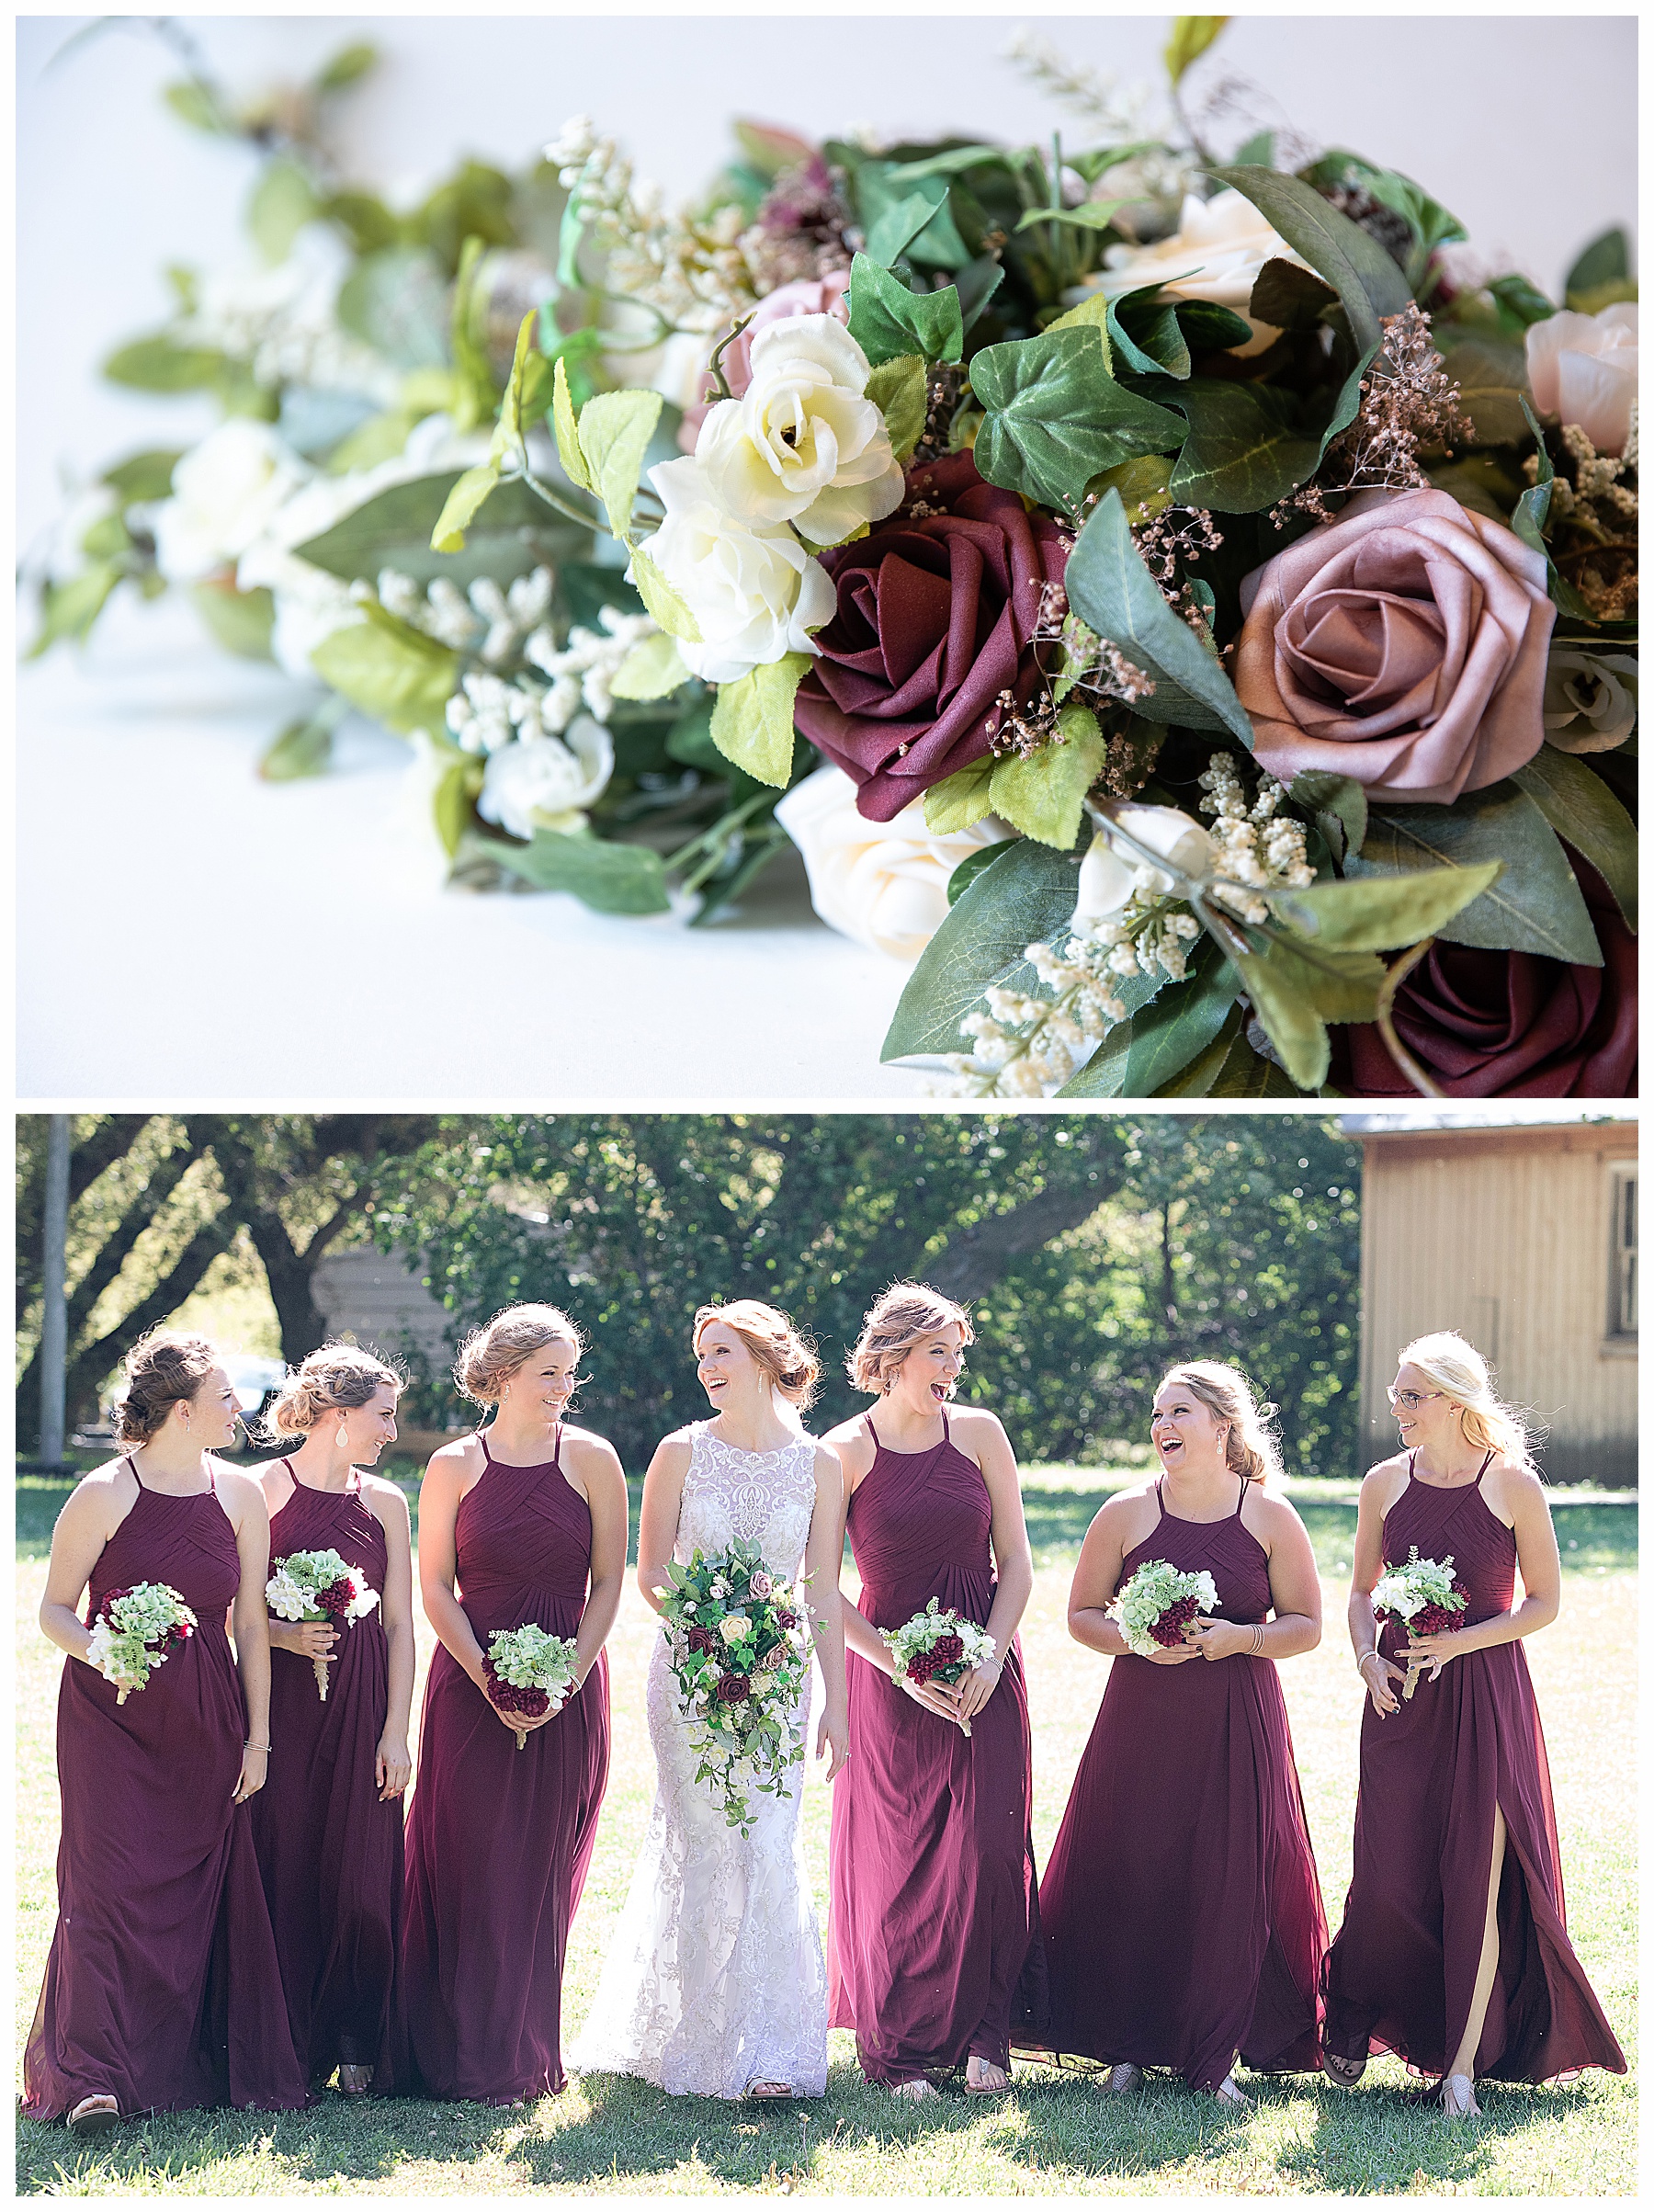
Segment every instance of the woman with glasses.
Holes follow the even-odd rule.
[[[1475,2078],[1536,2083],[1590,2064],[1624,2073],[1626,2064],[1566,1934],[1558,1846],[1543,1732],[1520,1639],[1555,1620],[1561,1591],[1558,1550],[1521,1419],[1495,1396],[1485,1360],[1458,1334],[1440,1332],[1406,1345],[1389,1394],[1403,1449],[1368,1472],[1362,1486],[1348,1615],[1357,1669],[1365,1689],[1352,1878],[1342,1927],[1327,1958],[1323,2069],[1338,2086],[1354,2088],[1371,2052],[1389,2050],[1437,2082],[1448,2116],[1476,2116]],[[1451,1628],[1413,1638],[1391,1616],[1379,1633],[1372,1597],[1381,1574],[1413,1557],[1450,1567],[1463,1603]]]

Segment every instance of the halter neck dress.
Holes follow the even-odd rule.
[[[1044,2008],[1039,1899],[1031,1839],[1031,1734],[1020,1644],[1014,1639],[996,1690],[972,1721],[971,1734],[916,1703],[874,1663],[848,1653],[850,1761],[835,1781],[831,1822],[829,1957],[831,2025],[854,2030],[866,2077],[890,2083],[963,2066],[971,2055],[1008,2068],[1011,2044],[1042,2025]],[[942,1441],[923,1453],[900,1453],[884,1445],[869,1419],[875,1461],[850,1498],[847,1526],[862,1586],[857,1608],[877,1629],[894,1630],[936,1598],[938,1605],[985,1627],[998,1589],[991,1555],[991,1501],[980,1468],[953,1443],[945,1413]]]
[[[62,2117],[89,2095],[113,2095],[123,2116],[224,2104],[289,2110],[307,2103],[305,2073],[295,2057],[250,1826],[250,1806],[233,1804],[246,1732],[244,1707],[225,1620],[242,1577],[235,1533],[219,1499],[211,1459],[208,1490],[177,1496],[147,1488],[128,1457],[139,1495],[92,1567],[85,1622],[90,1628],[107,1596],[145,1582],[169,1584],[197,1615],[198,1628],[118,1705],[118,1690],[90,1665],[70,1657],[62,1669],[57,1719],[57,1763],[63,1811],[58,1866],[59,1918],[25,2058],[23,2111],[32,2118]]]
[[[1272,1659],[1245,1654],[1167,1667],[1129,1652],[1111,1659],[1106,1687],[1041,1886],[1051,1998],[1050,2050],[1105,2061],[1173,2069],[1194,2088],[1216,2088],[1229,2071],[1237,2050],[1254,2071],[1309,2070],[1318,2064],[1318,1987],[1327,1928],[1278,1674]],[[1157,1487],[1161,1521],[1121,1561],[1120,1585],[1150,1560],[1211,1575],[1219,1595],[1215,1616],[1241,1624],[1265,1621],[1272,1608],[1267,1554],[1241,1520],[1245,1484],[1233,1514],[1215,1523],[1189,1523],[1165,1510],[1163,1476]]]
[[[389,2034],[403,1884],[403,1807],[401,1799],[380,1802],[374,1764],[388,1710],[388,1642],[380,1606],[340,1630],[328,1663],[328,1697],[320,1697],[312,1661],[296,1652],[272,1649],[270,1753],[267,1787],[251,1801],[252,1825],[276,1941],[294,2043],[312,2082],[325,2082],[338,2064],[373,2067],[379,2094],[391,2087]],[[271,1564],[298,1551],[334,1548],[383,1597],[387,1568],[384,1528],[363,1497],[360,1472],[353,1468],[345,1492],[324,1492],[294,1480],[293,1494],[271,1521]]]
[[[1498,1900],[1499,1965],[1473,2068],[1478,2077],[1535,2083],[1591,2064],[1624,2073],[1626,2063],[1567,1935],[1560,1856],[1543,1732],[1521,1639],[1458,1656],[1385,1718],[1364,1702],[1352,1879],[1342,1925],[1325,1963],[1327,2048],[1350,2061],[1388,2049],[1430,2077],[1444,2073],[1466,2032],[1482,1949],[1496,1804],[1505,1818],[1507,1840]],[[1444,1487],[1419,1480],[1410,1453],[1407,1485],[1384,1519],[1384,1564],[1403,1565],[1415,1546],[1422,1559],[1450,1560],[1470,1595],[1461,1618],[1467,1627],[1512,1610],[1517,1563],[1515,1535],[1490,1507],[1481,1489],[1490,1453],[1472,1484]],[[1378,1649],[1399,1662],[1409,1640],[1400,1623],[1386,1621]]]
[[[600,1654],[579,1692],[519,1749],[515,1735],[445,1648],[438,1646],[426,1681],[416,1785],[407,1827],[407,1870],[395,2039],[398,2093],[502,2104],[559,2092],[565,2086],[561,2025],[561,1985],[569,1928],[584,1883],[608,1770],[609,1712],[606,1655]],[[561,1469],[561,1426],[550,1462],[520,1468],[494,1461],[483,1435],[484,1473],[459,1502],[454,1531],[459,1602],[484,1652],[492,1631],[533,1623],[559,1637],[573,1637],[589,1594],[591,1512]]]

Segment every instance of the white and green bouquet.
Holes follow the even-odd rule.
[[[934,1595],[924,1608],[894,1630],[879,1632],[894,1661],[896,1679],[925,1684],[935,1680],[952,1687],[975,1667],[993,1660],[996,1641],[977,1623],[953,1610],[940,1608]],[[971,1733],[969,1720],[962,1719],[957,1723],[968,1739]]]
[[[107,1592],[91,1626],[86,1661],[117,1688],[117,1707],[123,1706],[131,1691],[145,1688],[150,1673],[164,1662],[171,1650],[188,1640],[199,1623],[178,1592],[166,1584],[147,1582]]]
[[[577,1650],[575,1640],[556,1636],[530,1621],[514,1629],[492,1630],[483,1663],[491,1701],[502,1711],[538,1719],[564,1703],[573,1685]],[[516,1730],[517,1750],[526,1748],[527,1730]]]
[[[1218,1597],[1213,1578],[1207,1571],[1184,1571],[1161,1560],[1141,1563],[1118,1592],[1111,1608],[1131,1652],[1151,1658],[1157,1650],[1173,1649],[1185,1641],[1184,1630],[1199,1615],[1214,1613]]]
[[[1387,1568],[1375,1585],[1370,1599],[1375,1615],[1392,1617],[1403,1624],[1410,1642],[1422,1638],[1456,1630],[1464,1626],[1461,1617],[1468,1601],[1468,1589],[1455,1573],[1452,1555],[1440,1561],[1422,1558],[1415,1544],[1406,1563]],[[1410,1657],[1402,1696],[1410,1700],[1418,1683],[1420,1669]]]
[[[269,1613],[288,1622],[327,1621],[340,1631],[372,1612],[380,1600],[363,1574],[332,1548],[296,1551],[275,1560],[265,1591]],[[312,1662],[321,1701],[327,1699],[329,1660],[316,1657]]]

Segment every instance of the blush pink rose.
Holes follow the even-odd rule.
[[[751,345],[757,333],[773,323],[808,314],[831,314],[843,323],[848,322],[849,271],[835,271],[820,279],[799,279],[778,288],[761,301],[751,322],[726,349],[721,361],[731,396],[743,397],[751,381]],[[685,410],[678,433],[679,447],[686,453],[694,453],[701,425],[712,403],[705,400]],[[709,369],[705,380],[711,382]]]
[[[1547,646],[1555,618],[1544,559],[1503,526],[1467,510],[1443,491],[1358,493],[1334,520],[1321,524],[1242,582],[1240,596],[1244,622],[1234,654],[1234,686],[1253,724],[1258,762],[1284,783],[1306,769],[1342,775],[1402,803],[1452,803],[1463,791],[1492,785],[1534,757],[1543,742]]]

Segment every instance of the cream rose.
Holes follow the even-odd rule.
[[[750,347],[750,377],[745,394],[709,408],[695,450],[715,496],[729,511],[757,526],[792,522],[803,536],[821,546],[838,542],[858,528],[890,514],[901,501],[905,482],[877,404],[864,397],[870,369],[863,349],[838,318],[826,313],[792,316],[757,332]]]
[[[156,565],[170,583],[197,582],[239,561],[312,473],[270,425],[235,416],[218,426],[177,463],[173,479],[173,495],[155,510]]]
[[[701,642],[680,645],[684,661],[704,682],[731,682],[793,652],[815,652],[810,630],[830,620],[837,605],[833,583],[788,526],[758,526],[732,513],[716,497],[698,456],[663,462],[651,469],[651,480],[666,510],[664,521],[644,548],[688,605],[701,631]]]
[[[1619,456],[1626,450],[1637,389],[1638,352],[1637,306],[1622,301],[1592,316],[1563,311],[1529,326],[1525,340],[1529,380],[1538,411],[1581,427],[1599,454]]]
[[[1546,743],[1559,750],[1579,754],[1611,751],[1626,742],[1637,727],[1638,703],[1637,683],[1638,663],[1634,655],[1611,652],[1592,652],[1570,647],[1553,647],[1548,659],[1542,708]]]
[[[585,826],[585,809],[602,793],[613,771],[614,754],[609,732],[591,716],[577,716],[563,737],[542,735],[508,744],[489,754],[482,788],[477,802],[479,814],[517,837],[530,840],[538,828],[573,832]]]
[[[938,836],[926,829],[922,802],[912,803],[888,822],[870,821],[856,811],[856,786],[842,769],[823,766],[786,795],[774,811],[805,860],[813,906],[823,921],[850,938],[903,961],[915,961],[947,914],[946,886],[953,873],[970,854],[1013,835],[1007,826],[991,816],[961,832]]]
[[[1248,321],[1254,335],[1249,342],[1230,350],[1242,357],[1263,351],[1279,335],[1275,327],[1258,321],[1248,312],[1252,288],[1265,262],[1275,258],[1308,267],[1241,193],[1229,187],[1205,201],[1190,194],[1184,201],[1177,233],[1147,247],[1115,246],[1106,251],[1106,271],[1088,288],[1111,299],[1155,284],[1174,299],[1209,301],[1229,309]]]
[[[1171,863],[1184,874],[1197,877],[1210,873],[1216,851],[1207,830],[1180,810],[1154,805],[1125,805],[1107,815],[1093,811],[1093,838],[1081,864],[1076,905],[1071,925],[1079,930],[1093,923],[1108,921],[1122,913],[1139,889],[1158,896],[1174,890],[1173,879],[1144,860],[1132,845],[1114,834],[1116,827]]]

